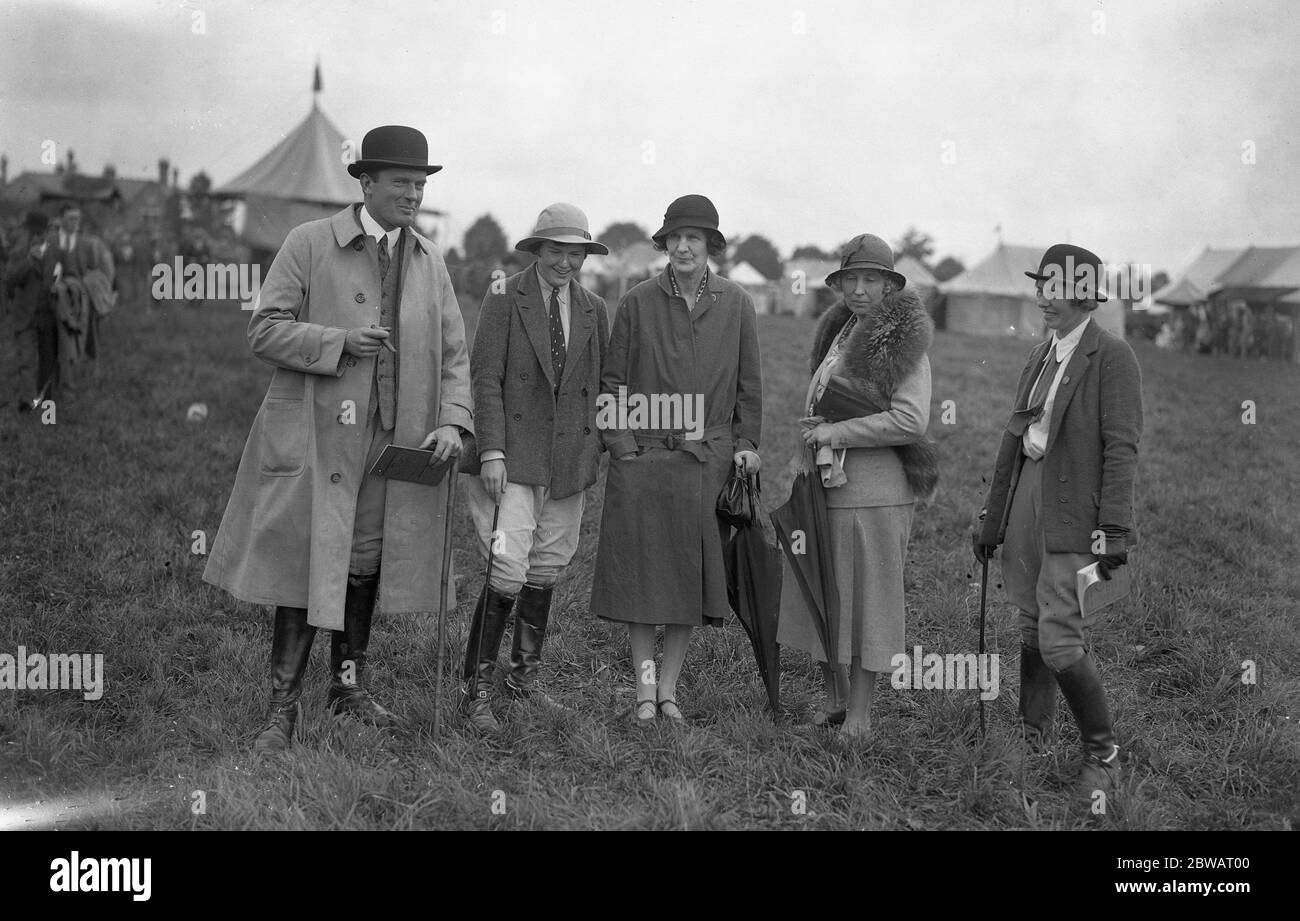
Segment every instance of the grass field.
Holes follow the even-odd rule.
[[[882,689],[872,741],[855,747],[807,724],[820,689],[814,668],[795,651],[783,652],[783,716],[778,725],[764,713],[756,670],[740,625],[697,632],[679,691],[689,726],[639,729],[626,723],[633,681],[624,632],[588,615],[587,604],[601,505],[601,483],[590,496],[579,555],[558,587],[544,674],[573,715],[513,710],[500,737],[480,739],[450,715],[439,744],[429,734],[434,695],[434,618],[378,620],[372,644],[373,689],[407,724],[393,733],[333,720],[323,710],[329,642],[318,639],[306,680],[304,738],[289,757],[260,761],[250,752],[268,697],[269,616],[200,582],[204,558],[191,552],[194,530],[214,538],[245,438],[271,372],[249,355],[237,304],[120,311],[110,319],[96,386],[57,410],[57,424],[0,412],[0,652],[102,652],[107,676],[102,699],[87,702],[78,691],[0,691],[0,827],[426,829],[430,828],[1139,829],[1281,829],[1300,821],[1300,507],[1300,367],[1169,354],[1139,345],[1147,420],[1141,451],[1135,593],[1094,638],[1126,760],[1125,779],[1100,816],[1069,797],[1054,777],[1077,757],[1074,727],[1062,702],[1057,758],[1016,770],[1017,639],[1014,617],[991,587],[989,645],[1002,656],[1001,695],[988,704],[989,734],[980,740],[975,692]],[[974,652],[979,598],[966,536],[1027,345],[939,333],[935,341],[932,433],[942,448],[943,480],[937,502],[915,516],[908,572],[908,644],[939,652]],[[765,386],[765,503],[770,509],[785,499],[812,320],[770,316],[761,320]],[[449,663],[458,661],[466,616],[483,578],[462,503],[455,531],[460,609],[448,620]],[[185,421],[192,402],[209,405],[206,423]],[[1256,423],[1242,423],[1245,400],[1255,401]],[[942,424],[947,399],[956,419]]]

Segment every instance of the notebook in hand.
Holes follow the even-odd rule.
[[[1081,613],[1085,619],[1096,615],[1105,608],[1127,596],[1131,588],[1131,571],[1132,565],[1131,560],[1128,564],[1112,569],[1110,580],[1103,580],[1098,572],[1098,563],[1093,563],[1079,570],[1076,575],[1076,590]]]
[[[442,462],[434,461],[434,451],[423,449],[387,445],[369,472],[374,475],[432,486],[437,485],[445,476],[452,463],[451,457]]]

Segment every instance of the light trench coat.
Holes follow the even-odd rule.
[[[291,231],[269,270],[247,332],[253,353],[276,369],[255,419],[203,578],[245,602],[306,608],[311,625],[341,630],[358,490],[364,475],[375,359],[343,354],[347,330],[379,323],[381,287],[375,241],[364,234],[354,204],[329,218],[302,224]],[[402,235],[402,274],[397,341],[400,352],[394,445],[416,447],[437,426],[455,424],[472,431],[472,400],[463,319],[443,260],[432,242],[408,229]],[[390,479],[387,485],[378,609],[383,614],[426,612],[438,608],[448,476],[436,488]],[[345,411],[348,400],[356,407],[352,422]]]

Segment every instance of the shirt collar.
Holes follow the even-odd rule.
[[[1073,352],[1079,343],[1086,328],[1092,317],[1087,315],[1082,322],[1063,338],[1058,337],[1055,330],[1052,335],[1052,343],[1058,362],[1066,360]]]
[[[386,232],[370,214],[366,206],[362,204],[358,211],[360,221],[365,234],[375,239],[377,246],[380,239],[386,236],[388,240],[388,246],[390,253],[394,253],[401,230],[400,226]]]

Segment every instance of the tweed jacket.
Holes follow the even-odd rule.
[[[504,451],[508,482],[547,487],[557,500],[577,493],[596,482],[602,445],[596,423],[596,405],[604,356],[609,336],[609,323],[605,301],[574,281],[570,281],[570,330],[562,376],[557,388],[551,356],[549,318],[535,264],[505,280],[499,293],[490,290],[484,299],[471,353],[471,371],[475,408],[476,436],[479,452]]]
[[[1111,534],[1105,546],[1110,553],[1125,551],[1136,545],[1133,508],[1138,449],[1143,421],[1140,369],[1130,345],[1090,322],[1066,367],[1054,400],[1042,473],[1042,516],[1047,552],[1092,553],[1098,528]],[[1013,433],[1014,415],[1002,437],[980,533],[981,544],[996,546],[1004,541],[1011,503],[1024,460],[1020,436]],[[1051,339],[1035,346],[1019,379],[1015,406],[1025,406],[1036,373],[1050,347]]]

